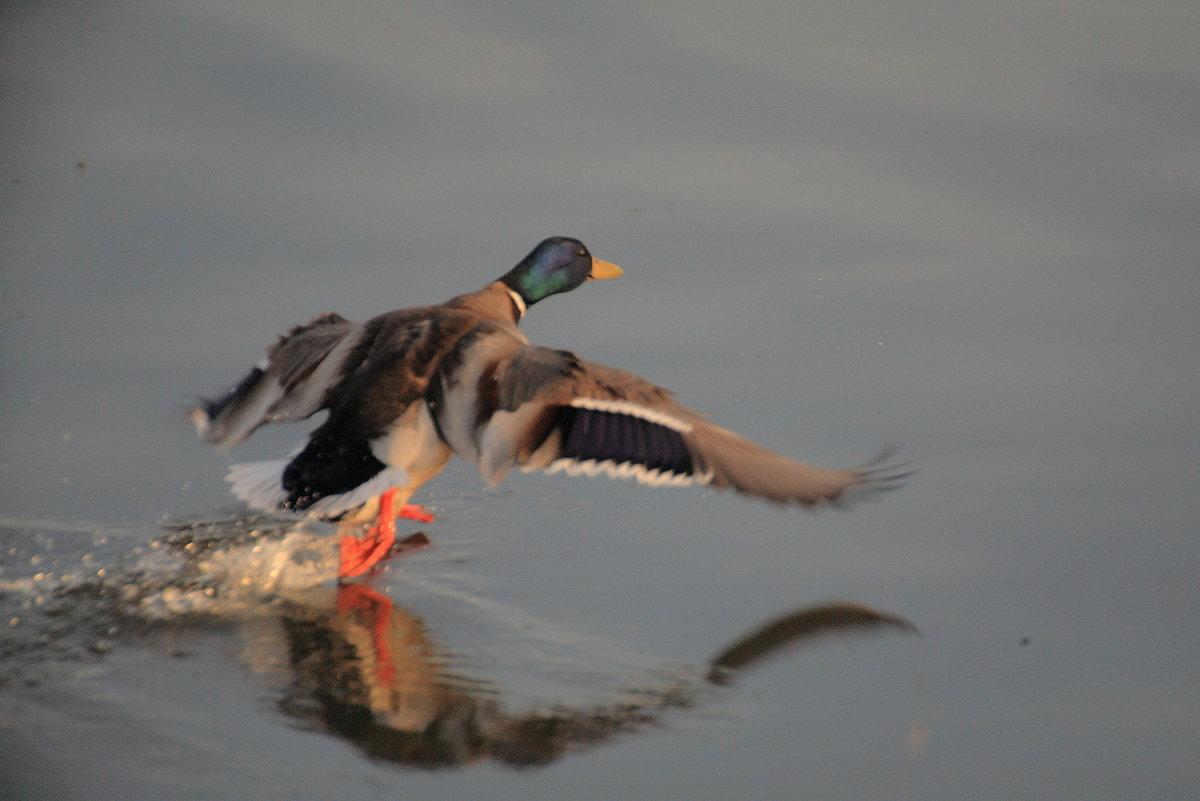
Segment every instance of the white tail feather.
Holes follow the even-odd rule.
[[[291,458],[234,464],[225,478],[233,485],[230,492],[252,508],[269,512],[279,512],[288,495],[282,485],[283,473]],[[397,466],[384,470],[368,481],[347,492],[322,498],[303,512],[315,517],[334,517],[361,506],[391,487],[406,487],[409,482],[406,472]]]
[[[233,485],[230,492],[251,507],[259,510],[271,512],[279,511],[281,505],[288,496],[282,485],[282,475],[290,459],[279,459],[235,464],[231,467],[225,479]]]

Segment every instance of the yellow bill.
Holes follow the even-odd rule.
[[[588,277],[590,279],[606,279],[619,277],[623,274],[623,270],[618,266],[610,262],[604,261],[593,257],[591,270]]]

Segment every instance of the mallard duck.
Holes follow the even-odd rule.
[[[229,474],[233,494],[258,510],[290,510],[341,522],[340,577],[361,575],[388,554],[395,541],[395,517],[432,521],[426,509],[407,503],[415,491],[439,473],[453,453],[475,462],[487,485],[499,483],[513,468],[630,479],[649,485],[704,484],[774,501],[809,506],[844,503],[851,496],[895,487],[905,474],[879,466],[879,458],[858,469],[828,469],[785,458],[720,427],[674,400],[670,392],[636,375],[585,360],[571,352],[532,345],[517,326],[530,307],[552,295],[571,291],[590,280],[620,277],[620,267],[594,257],[577,238],[553,237],[540,243],[512,269],[480,290],[437,305],[391,311],[361,323],[328,312],[285,333],[267,352],[267,357],[223,396],[200,400],[190,412],[202,439],[225,448],[238,444],[262,424],[303,419],[325,409],[329,415],[287,459],[233,465]]]

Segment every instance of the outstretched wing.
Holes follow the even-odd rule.
[[[524,346],[496,364],[494,393],[481,393],[477,401],[479,465],[486,481],[497,483],[512,467],[632,479],[651,485],[707,484],[780,503],[794,502],[805,506],[843,502],[853,495],[895,487],[909,473],[880,465],[890,454],[885,452],[867,465],[854,469],[829,469],[789,459],[708,421],[705,417],[675,401],[670,392],[628,372],[582,360],[570,352]]]
[[[267,358],[251,369],[236,386],[216,398],[199,400],[190,413],[199,435],[205,440],[226,449],[236,445],[265,423],[304,419],[322,408],[326,393],[344,374],[343,364],[361,336],[364,326],[332,313],[326,313],[286,333],[269,349]]]

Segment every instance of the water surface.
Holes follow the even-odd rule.
[[[1198,291],[1200,12],[1187,2],[1098,7],[858,3],[831,8],[771,2],[651,7],[605,1],[570,10],[539,3],[272,4],[120,1],[97,5],[43,4],[8,13],[0,204],[7,232],[1,304],[0,619],[0,770],[12,798],[424,797],[631,798],[1194,798],[1200,790],[1197,503]],[[653,489],[557,476],[516,476],[494,493],[460,463],[422,493],[439,520],[422,528],[431,541],[356,589],[275,587],[258,572],[286,536],[281,521],[245,517],[221,481],[228,461],[273,457],[303,437],[304,426],[262,432],[228,458],[198,445],[182,411],[191,397],[225,387],[285,328],[328,309],[357,318],[478,288],[551,233],[577,236],[627,274],[537,306],[524,325],[532,339],[649,376],[731,428],[795,457],[842,467],[897,441],[921,471],[905,489],[849,511],[807,515],[712,492]]]

